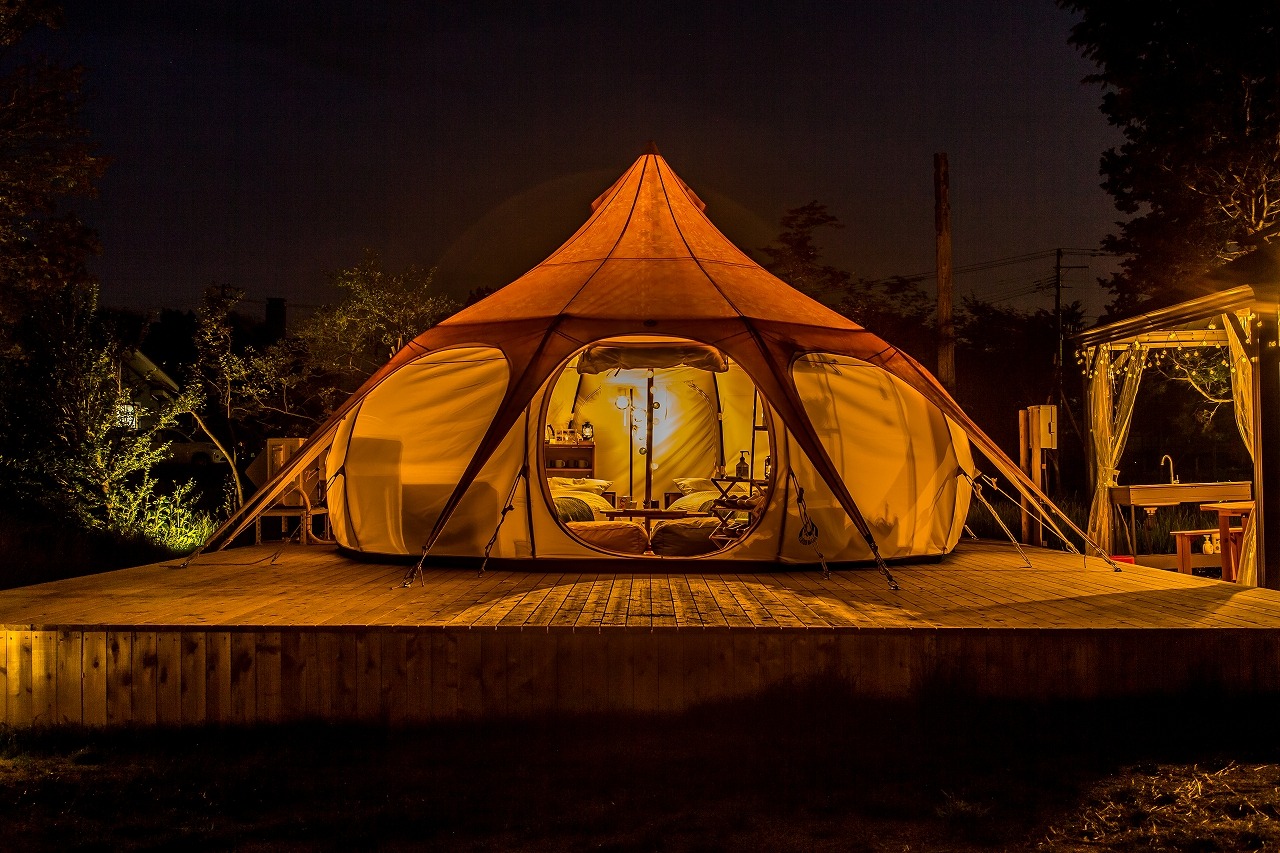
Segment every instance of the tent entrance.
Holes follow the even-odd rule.
[[[776,456],[769,412],[747,374],[717,349],[690,341],[635,337],[596,342],[574,354],[553,379],[541,413],[542,438],[532,470],[540,473],[549,507],[562,528],[589,547],[615,554],[693,557],[720,552],[745,539],[760,519]]]

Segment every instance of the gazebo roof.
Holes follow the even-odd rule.
[[[1206,328],[1210,320],[1226,313],[1263,309],[1276,310],[1280,305],[1280,245],[1263,244],[1250,253],[1227,263],[1205,276],[1199,283],[1204,295],[1166,307],[1091,328],[1073,336],[1071,340],[1080,348],[1108,345],[1125,345],[1137,341],[1156,345],[1173,340],[1182,344],[1199,343],[1219,346],[1198,333],[1215,331]],[[1186,336],[1186,340],[1169,339],[1169,333]]]

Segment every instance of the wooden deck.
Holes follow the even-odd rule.
[[[1033,549],[1030,569],[1008,544],[965,543],[941,563],[893,568],[902,590],[893,592],[875,571],[839,571],[828,581],[815,572],[740,574],[676,572],[692,564],[669,562],[662,573],[589,573],[429,570],[422,585],[401,588],[404,566],[354,562],[323,547],[264,545],[207,555],[184,569],[174,562],[0,592],[0,717],[14,725],[252,723],[311,718],[409,722],[464,716],[610,711],[668,711],[815,679],[835,679],[860,695],[906,698],[954,694],[1046,700],[1211,690],[1243,694],[1280,693],[1280,594],[1139,566],[1115,573],[1103,561]]]

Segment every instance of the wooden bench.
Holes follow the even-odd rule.
[[[1173,530],[1169,533],[1174,536],[1176,540],[1177,566],[1180,573],[1191,574],[1192,570],[1191,566],[1192,550],[1195,541],[1201,540],[1206,536],[1217,536],[1220,532],[1218,528],[1210,529],[1184,530]],[[1229,531],[1233,539],[1243,532],[1241,527],[1232,527]],[[1229,543],[1222,543],[1221,547],[1225,548],[1229,547]]]

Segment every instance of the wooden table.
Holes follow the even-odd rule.
[[[631,508],[610,510],[602,512],[608,519],[613,520],[620,518],[639,518],[643,521],[647,533],[650,529],[653,520],[678,519],[692,517],[707,517],[709,513],[692,512],[687,510],[679,510],[648,508]]]
[[[1247,527],[1248,518],[1255,506],[1253,500],[1240,500],[1205,503],[1200,505],[1200,509],[1205,512],[1217,512],[1221,551],[1222,580],[1235,582],[1239,563],[1239,547],[1231,535],[1231,520],[1237,517],[1241,519],[1239,526],[1243,529]]]

